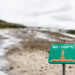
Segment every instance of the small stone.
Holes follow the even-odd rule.
[[[17,66],[17,68],[20,68],[20,66]]]
[[[25,69],[24,72],[27,72]]]
[[[10,67],[10,70],[14,69],[12,68],[14,67]]]
[[[43,67],[40,68],[43,69]]]
[[[42,72],[42,70],[38,70],[41,72]]]
[[[74,67],[70,66],[67,68],[71,68],[70,69]]]

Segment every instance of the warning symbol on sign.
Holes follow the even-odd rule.
[[[72,59],[65,59],[64,54],[64,50],[62,50],[61,59],[53,59],[50,61],[65,61],[69,62],[70,61],[75,61]]]
[[[51,63],[65,63],[68,64],[66,63],[73,64],[71,63],[75,64],[75,44],[52,44],[50,47],[49,57],[48,62]]]

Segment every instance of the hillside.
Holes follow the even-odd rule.
[[[0,20],[0,28],[26,28],[26,26],[22,25],[23,24],[11,23],[7,22],[3,20]]]

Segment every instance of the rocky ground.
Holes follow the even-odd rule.
[[[62,65],[60,64],[49,64],[48,61],[49,52],[50,44],[57,43],[75,43],[75,37],[69,34],[63,33],[62,32],[49,30],[43,29],[26,28],[22,29],[23,28],[18,29],[1,29],[0,32],[0,39],[2,42],[0,44],[1,44],[0,53],[1,58],[0,56],[0,58],[1,62],[3,59],[6,60],[5,63],[3,61],[2,63],[4,63],[3,66],[1,67],[1,71],[3,71],[9,75],[62,75]],[[66,71],[67,75],[75,75],[74,69],[75,71],[75,65],[68,64],[67,66],[66,64]],[[10,62],[8,63],[6,63],[6,61]],[[9,68],[8,66],[9,64]],[[2,57],[2,60],[1,59]]]

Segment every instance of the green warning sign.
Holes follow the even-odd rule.
[[[75,44],[52,44],[50,47],[49,57],[48,62],[51,63],[60,63],[58,64],[63,63],[68,64],[66,63],[70,64],[74,64],[75,62]]]

